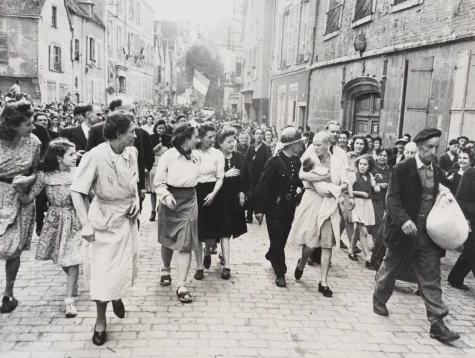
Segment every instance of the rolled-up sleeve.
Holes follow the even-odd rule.
[[[76,170],[76,174],[70,189],[71,191],[78,192],[83,194],[88,195],[98,174],[97,162],[94,155],[95,152],[87,152],[82,158],[79,166]]]
[[[172,194],[168,191],[167,182],[167,178],[168,170],[170,162],[170,157],[169,152],[165,152],[159,159],[153,183],[155,187],[155,191],[157,195],[158,200],[162,201],[167,196]]]

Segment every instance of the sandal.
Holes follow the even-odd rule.
[[[160,285],[163,286],[167,286],[171,285],[172,280],[170,274],[166,274],[168,275],[162,275],[160,279]]]
[[[14,298],[13,297],[11,298],[7,296],[4,296],[2,300],[2,304],[0,308],[0,313],[4,314],[6,313],[10,313],[15,310],[18,305],[18,301]]]
[[[177,288],[176,292],[177,296],[181,303],[191,303],[193,300],[192,296],[186,288],[187,287],[182,286],[182,287]],[[180,288],[184,288],[184,290],[180,292],[179,293]]]

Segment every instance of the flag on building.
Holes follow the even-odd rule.
[[[210,80],[205,77],[202,73],[195,69],[194,70],[193,84],[195,95],[195,100],[196,100],[201,103],[204,103],[207,92],[209,87],[210,81]]]

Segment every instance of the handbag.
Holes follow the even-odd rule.
[[[455,249],[463,245],[467,238],[469,233],[469,226],[465,217],[460,207],[454,198],[450,201],[448,195],[442,195],[439,193],[433,206],[427,218],[426,227],[428,233],[431,238],[437,245],[443,249]]]

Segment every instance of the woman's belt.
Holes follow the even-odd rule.
[[[13,182],[13,178],[0,178],[0,182],[2,182],[8,184],[12,184]]]
[[[112,200],[107,200],[101,199],[96,196],[96,199],[98,203],[108,205],[120,205],[132,203],[135,198],[134,197],[130,197],[122,199]]]
[[[170,185],[167,184],[167,188],[169,189],[176,190],[188,190],[196,188],[194,187],[177,187]]]

